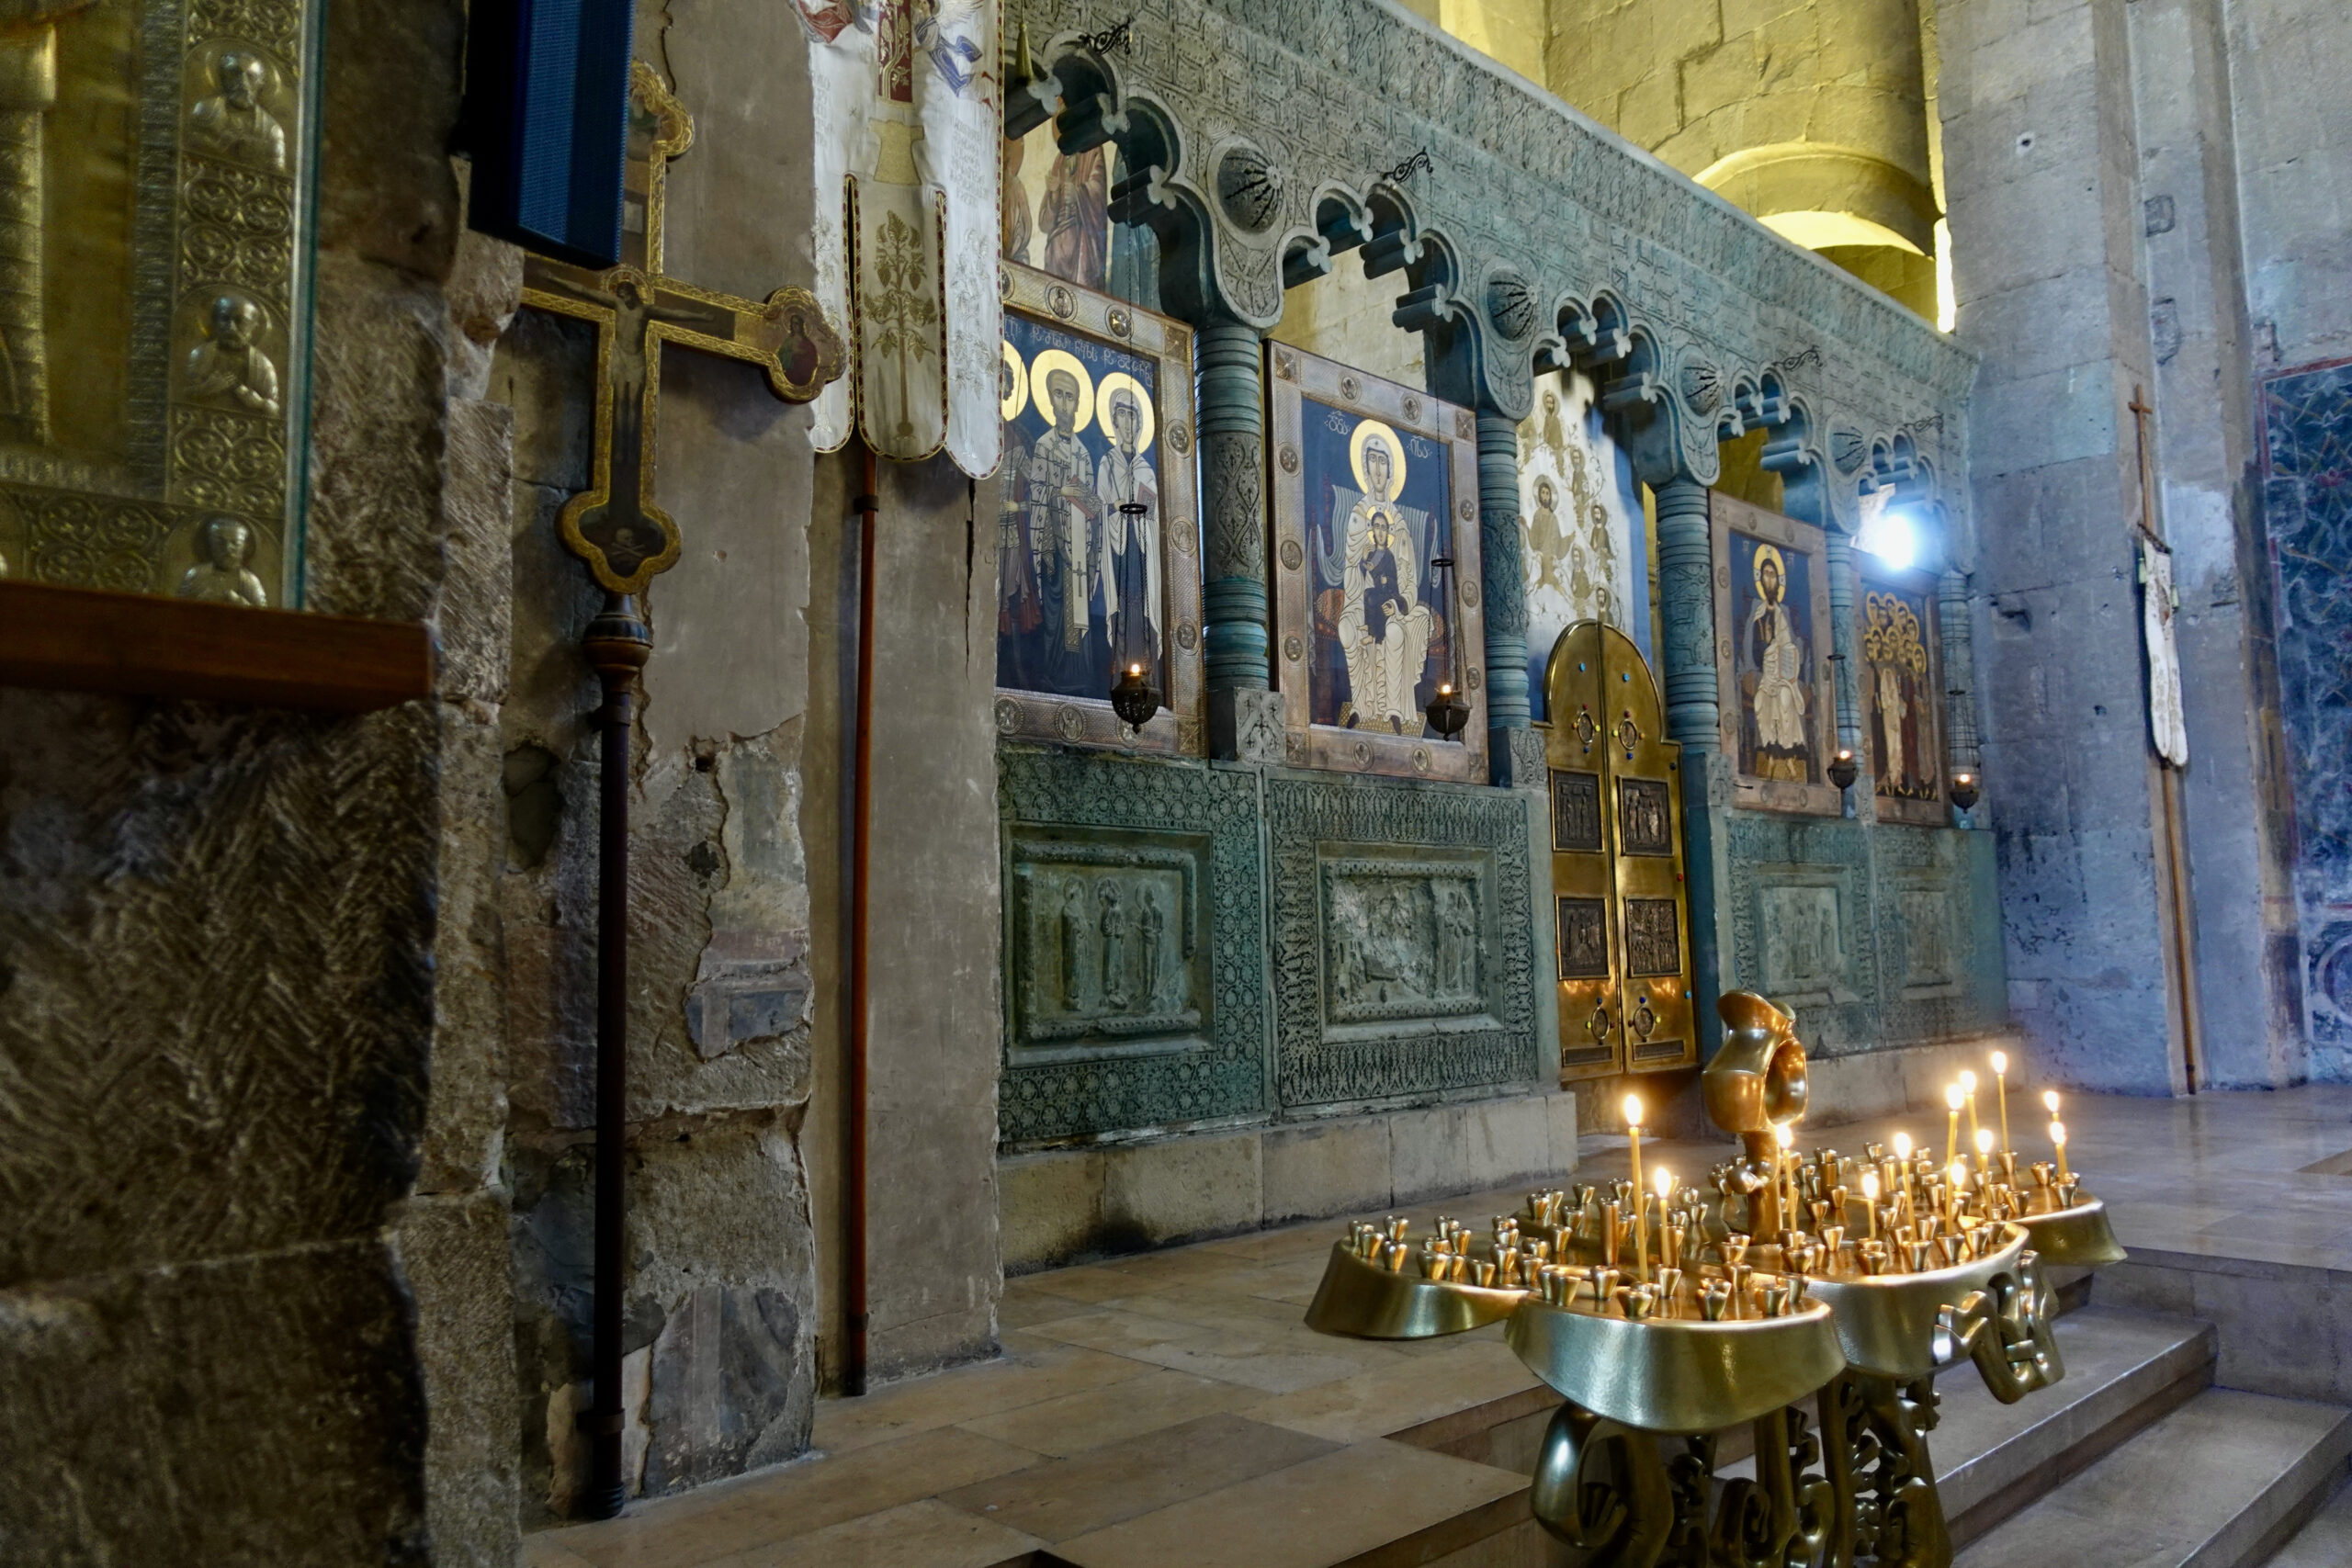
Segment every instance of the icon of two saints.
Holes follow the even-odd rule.
[[[1141,663],[1150,682],[1163,693],[1159,483],[1150,455],[1158,421],[1150,390],[1134,372],[1106,368],[1097,377],[1068,347],[1044,346],[1028,358],[1009,340],[1003,345],[1000,387],[1005,434],[1000,524],[999,684],[1023,690],[1101,698],[1114,678],[1114,664]]]

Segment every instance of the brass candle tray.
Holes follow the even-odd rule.
[[[1565,1305],[1529,1299],[1510,1317],[1506,1339],[1521,1361],[1546,1384],[1586,1411],[1625,1426],[1665,1434],[1697,1434],[1750,1421],[1807,1396],[1835,1377],[1844,1365],[1830,1305],[1814,1299],[1772,1316],[1708,1319],[1699,1316],[1697,1293],[1688,1291],[1674,1315],[1629,1318],[1583,1294]]]
[[[1473,1283],[1433,1280],[1358,1257],[1352,1240],[1336,1244],[1305,1322],[1318,1332],[1376,1339],[1426,1338],[1466,1331],[1509,1318],[1529,1293],[1525,1288],[1482,1288]]]
[[[2116,1238],[2103,1201],[2078,1193],[2073,1205],[2020,1215],[2018,1221],[2030,1234],[2031,1246],[2043,1265],[2099,1268],[2126,1260],[2127,1252]]]

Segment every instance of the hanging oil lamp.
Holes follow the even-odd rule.
[[[1150,512],[1148,504],[1130,501],[1116,509],[1127,520],[1127,560],[1122,569],[1124,604],[1116,659],[1117,674],[1109,690],[1109,699],[1114,713],[1126,726],[1138,730],[1155,716],[1160,705],[1160,694],[1149,681],[1148,665],[1154,655],[1137,624],[1147,618],[1141,603],[1143,554],[1140,538],[1140,522]]]
[[[1460,677],[1460,642],[1457,602],[1453,588],[1453,557],[1433,557],[1430,563],[1437,574],[1440,600],[1447,608],[1447,671],[1425,710],[1426,723],[1442,738],[1452,739],[1463,730],[1470,716],[1470,705],[1463,692]]]

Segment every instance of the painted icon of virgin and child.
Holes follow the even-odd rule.
[[[1419,736],[1427,730],[1424,709],[1442,674],[1447,619],[1437,597],[1431,558],[1444,552],[1445,509],[1442,459],[1431,452],[1413,474],[1404,443],[1393,429],[1377,420],[1360,420],[1346,434],[1344,448],[1353,489],[1316,468],[1334,468],[1341,446],[1338,434],[1309,420],[1309,495],[1329,494],[1329,512],[1313,525],[1316,657],[1309,682],[1313,722],[1382,733]],[[1435,504],[1402,505],[1410,477],[1416,500]]]

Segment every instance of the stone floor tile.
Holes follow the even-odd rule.
[[[974,1416],[1008,1410],[1138,1376],[1149,1371],[1146,1364],[1053,1340],[1031,1339],[1032,1330],[1007,1334],[1008,1354],[1000,1359],[880,1388],[859,1399],[828,1399],[819,1402],[811,1447],[834,1454],[952,1425]]]
[[[1042,1292],[1026,1292],[1017,1295],[1009,1291],[999,1302],[998,1319],[1000,1330],[1020,1329],[1037,1324],[1084,1313],[1092,1309],[1087,1304],[1069,1297]]]
[[[1398,1444],[1375,1441],[1357,1444],[1056,1544],[1054,1556],[1080,1568],[1324,1568],[1525,1490],[1525,1477]]]
[[[864,1448],[849,1454],[801,1461],[667,1498],[637,1502],[620,1519],[555,1531],[555,1541],[600,1568],[695,1568],[1039,1462],[1039,1452],[950,1427]]]
[[[926,1499],[847,1521],[815,1532],[724,1559],[710,1568],[1025,1568],[1040,1541],[966,1512]]]
[[[1059,1296],[1084,1303],[1097,1303],[1149,1292],[1155,1282],[1108,1264],[1084,1266],[1018,1277],[1024,1293]]]
[[[1500,1342],[1481,1340],[1451,1346],[1396,1369],[1375,1371],[1273,1398],[1244,1408],[1250,1419],[1286,1427],[1336,1441],[1353,1442],[1384,1437],[1539,1386],[1538,1381]]]
[[[1334,1451],[1338,1445],[1296,1432],[1220,1413],[975,1484],[943,1495],[941,1501],[1048,1541],[1069,1539]]]
[[[966,1430],[1026,1449],[1064,1458],[1210,1414],[1232,1410],[1264,1398],[1260,1390],[1174,1371],[1148,1370],[1142,1377],[969,1421]]]
[[[595,1568],[590,1562],[556,1541],[550,1533],[539,1533],[524,1537],[520,1559],[521,1568]]]
[[[2342,1568],[2352,1562],[2352,1484],[2341,1485],[2334,1495],[2264,1568]]]

